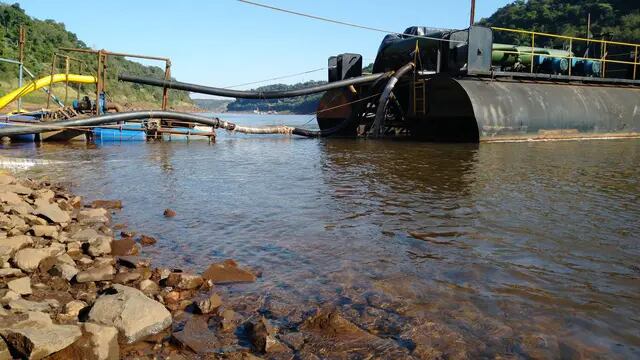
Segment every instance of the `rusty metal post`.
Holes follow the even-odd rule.
[[[162,110],[166,110],[168,105],[168,89],[165,85],[163,88],[162,106]],[[170,60],[166,60],[165,73],[165,81],[169,81],[171,77],[171,62]]]
[[[532,37],[531,52],[531,73],[535,72],[534,71],[534,67],[535,41],[535,33],[532,33]]]
[[[65,56],[65,100],[64,102],[66,106],[68,102],[68,100],[69,76],[69,65],[70,67],[69,61],[69,57],[67,56]]]
[[[475,0],[471,0],[471,4],[470,19],[470,26],[473,26],[475,22]]]
[[[57,56],[58,55],[54,53],[52,59],[52,63],[51,67],[50,76],[49,90],[47,98],[47,104],[46,108],[49,109],[50,105],[51,98],[53,91],[53,78]]]
[[[103,81],[102,76],[102,50],[97,51],[97,60],[96,87],[96,91],[95,114],[99,116],[99,105],[100,95],[102,91],[102,86]]]

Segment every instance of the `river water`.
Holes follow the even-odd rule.
[[[340,139],[309,139],[272,136],[248,136],[221,133],[215,145],[205,141],[152,143],[56,144],[3,144],[0,156],[53,161],[21,170],[26,175],[70,183],[72,190],[88,199],[123,199],[125,207],[113,220],[158,238],[158,245],[145,251],[157,264],[201,272],[210,262],[230,258],[263,274],[256,284],[234,285],[227,290],[240,297],[258,294],[273,316],[283,316],[296,323],[309,310],[321,305],[338,307],[347,318],[376,335],[392,339],[412,350],[419,345],[417,333],[445,356],[491,357],[640,358],[640,140],[531,142],[470,145]],[[310,117],[242,116],[241,124],[303,124]],[[178,215],[170,220],[161,216],[165,208],[173,208]]]

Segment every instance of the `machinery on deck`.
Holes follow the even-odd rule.
[[[337,124],[348,123],[337,135],[346,136],[389,136],[408,135],[428,140],[473,142],[491,140],[547,137],[613,137],[636,136],[640,133],[640,81],[636,80],[638,61],[638,45],[604,40],[578,38],[508,29],[474,26],[464,30],[446,30],[410,27],[402,34],[387,35],[381,43],[373,68],[374,73],[398,70],[409,63],[414,67],[390,87],[383,81],[327,91],[318,106],[318,123],[321,129],[334,128]],[[361,56],[356,54],[344,54],[329,58],[329,83],[362,75]],[[494,37],[499,37],[502,42],[494,42]],[[513,45],[504,43],[513,40]]]

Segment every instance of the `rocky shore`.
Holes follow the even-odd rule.
[[[232,260],[214,262],[200,274],[185,272],[179,269],[152,268],[150,259],[144,257],[144,248],[156,244],[154,237],[134,233],[120,224],[111,225],[111,216],[124,205],[119,201],[96,201],[84,205],[82,198],[55,184],[27,179],[16,179],[12,174],[0,174],[0,360],[13,358],[36,359],[95,359],[150,358],[185,359],[206,357],[238,359],[270,358],[281,359],[351,358],[366,354],[376,353],[395,358],[409,357],[409,352],[395,342],[380,338],[358,327],[332,309],[268,309],[258,300],[228,301],[225,286],[233,283],[258,281],[260,274],[237,264]],[[293,321],[277,314],[298,314]],[[172,217],[176,214],[169,209],[159,216]]]

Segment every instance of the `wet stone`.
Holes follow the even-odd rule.
[[[140,240],[141,245],[145,246],[149,246],[153,245],[157,243],[157,240],[153,237],[142,234],[140,237],[139,242]]]
[[[215,333],[209,329],[208,322],[208,318],[203,316],[196,316],[188,319],[182,330],[172,334],[173,338],[181,344],[199,354],[203,354],[215,352],[222,346],[219,343]]]
[[[227,260],[223,262],[211,264],[203,274],[203,278],[212,281],[216,284],[222,284],[242,282],[252,282],[256,281],[256,276],[249,271],[239,267],[233,260]]]
[[[139,249],[136,243],[133,239],[129,238],[124,238],[124,239],[112,241],[111,247],[112,251],[112,255],[117,256],[123,256],[136,255],[139,253]]]
[[[96,200],[91,203],[91,207],[94,208],[115,209],[122,209],[122,201],[120,200]]]
[[[177,215],[175,211],[171,209],[167,208],[166,210],[165,208],[163,215],[166,217],[175,217]]]
[[[220,296],[216,293],[215,293],[207,297],[196,302],[196,306],[198,310],[201,314],[207,314],[212,312],[218,308],[222,305],[222,300]]]

